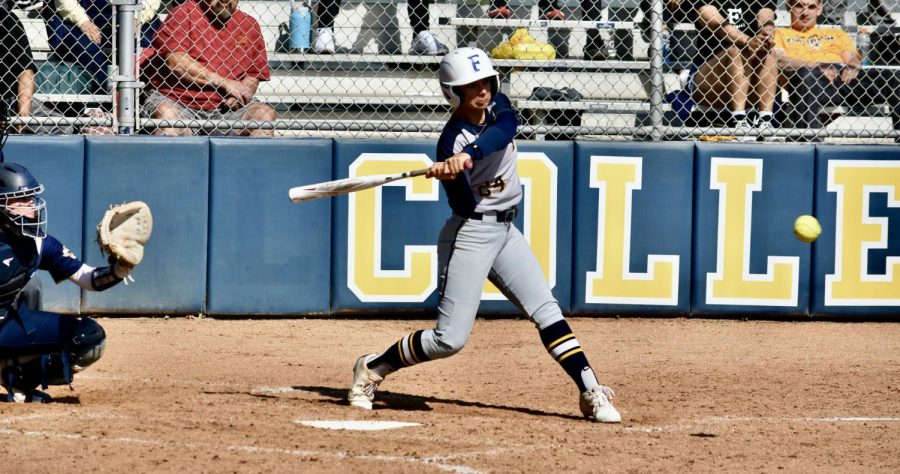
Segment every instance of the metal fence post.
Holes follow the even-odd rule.
[[[136,76],[136,45],[139,41],[135,32],[135,19],[137,14],[143,10],[142,0],[110,0],[114,15],[114,31],[115,45],[113,53],[116,62],[110,67],[110,81],[113,86],[114,111],[117,118],[118,134],[132,134],[136,132],[137,100],[137,91],[144,86]]]
[[[650,99],[651,141],[658,141],[662,140],[663,120],[663,97],[665,92],[663,47],[661,37],[662,28],[663,0],[652,0],[650,14],[651,26],[650,49],[651,89]]]

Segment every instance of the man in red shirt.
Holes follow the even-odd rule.
[[[274,121],[276,116],[274,108],[253,98],[260,81],[268,81],[270,76],[264,42],[259,24],[253,17],[237,10],[238,0],[188,0],[172,10],[153,40],[156,57],[148,66],[155,89],[143,106],[143,115],[158,119],[181,120],[217,120]],[[226,130],[216,129],[217,133],[263,136],[273,136],[272,130]],[[156,134],[177,135],[192,135],[191,129],[157,129]]]

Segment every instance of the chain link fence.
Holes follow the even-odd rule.
[[[476,46],[490,52],[501,75],[501,87],[520,113],[522,137],[541,139],[592,137],[627,140],[849,141],[869,143],[894,142],[900,128],[900,48],[891,5],[879,0],[771,0],[645,0],[641,2],[480,0],[448,3],[432,0],[392,1],[215,0],[1,0],[2,77],[0,92],[13,114],[13,133],[115,133],[382,137],[437,136],[450,113],[435,76],[442,55],[457,46]]]

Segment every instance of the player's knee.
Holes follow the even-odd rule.
[[[20,370],[20,376],[17,388],[24,390],[34,389],[37,385],[66,385],[72,383],[72,375],[81,371],[94,363],[102,357],[105,347],[106,336],[105,332],[97,322],[90,318],[84,318],[73,321],[67,331],[63,352],[47,354],[28,364],[24,364]]]
[[[469,334],[456,331],[436,331],[434,333],[434,341],[437,350],[435,354],[428,353],[432,359],[442,358],[451,356],[461,351],[467,342]]]
[[[538,307],[530,316],[538,328],[545,328],[563,319],[563,315],[558,303],[554,300],[550,300]]]

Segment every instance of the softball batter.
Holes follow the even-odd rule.
[[[453,212],[441,231],[438,246],[440,276],[438,314],[435,329],[416,331],[405,336],[381,354],[365,354],[355,362],[353,383],[348,398],[351,405],[371,410],[375,390],[389,373],[420,363],[450,356],[462,350],[471,332],[486,277],[535,322],[547,350],[576,383],[580,393],[580,408],[584,416],[599,422],[618,423],[622,418],[610,401],[615,395],[610,388],[599,384],[579,343],[565,320],[527,241],[513,224],[522,195],[516,164],[517,150],[513,141],[517,128],[517,116],[508,98],[499,92],[499,77],[486,53],[476,48],[458,48],[441,61],[438,75],[443,93],[454,112],[445,127],[437,145],[437,160],[426,176],[441,180]]]

